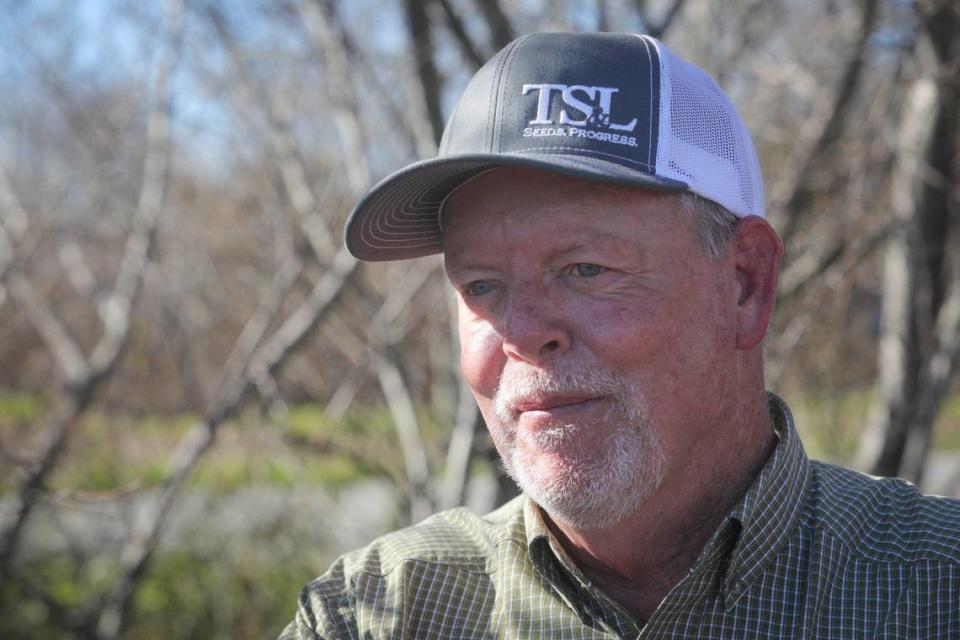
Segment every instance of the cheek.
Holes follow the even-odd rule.
[[[570,305],[567,314],[572,334],[608,366],[625,372],[647,363],[660,351],[665,349],[670,337],[663,320],[655,305],[642,301],[629,304],[614,300],[599,304],[595,301]]]
[[[461,366],[464,377],[483,410],[486,401],[493,397],[499,382],[505,361],[501,338],[488,324],[481,322],[460,322]]]

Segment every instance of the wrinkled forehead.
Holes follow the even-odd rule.
[[[602,258],[602,251],[647,254],[661,249],[653,245],[678,246],[669,236],[677,234],[689,235],[689,217],[682,212],[678,194],[585,180],[529,169],[505,169],[487,172],[462,186],[445,203],[442,242],[445,263],[488,262],[508,257],[546,258],[579,248],[594,250],[594,258]]]
[[[441,232],[448,230],[455,219],[459,224],[466,220],[483,226],[483,217],[509,210],[522,216],[526,213],[533,215],[547,213],[553,210],[581,208],[585,221],[596,220],[601,223],[603,207],[631,202],[639,209],[659,209],[666,215],[676,215],[680,196],[678,192],[664,191],[603,181],[586,179],[538,169],[515,167],[494,167],[471,177],[451,192],[441,204],[439,219]]]

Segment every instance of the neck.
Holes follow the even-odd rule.
[[[708,431],[717,435],[700,442],[698,446],[683,455],[682,465],[675,460],[672,469],[659,489],[645,501],[637,511],[617,524],[605,529],[577,529],[547,515],[547,523],[576,564],[598,587],[633,614],[641,622],[646,622],[666,595],[687,573],[726,515],[748,490],[773,448],[774,438],[765,401],[747,412],[740,412],[738,425]]]

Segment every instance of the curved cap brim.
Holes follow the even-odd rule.
[[[438,219],[443,204],[451,192],[467,180],[485,170],[506,166],[530,167],[594,181],[630,185],[664,191],[683,191],[689,186],[681,181],[642,173],[598,158],[568,155],[471,154],[436,158],[416,163],[394,173],[377,184],[356,206],[348,219],[344,233],[346,247],[353,256],[361,260],[375,262],[415,258],[442,252],[442,237]]]

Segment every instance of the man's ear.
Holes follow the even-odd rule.
[[[774,309],[780,264],[783,252],[783,244],[778,235],[765,219],[755,216],[749,216],[739,221],[733,247],[738,285],[737,316],[737,349],[749,350],[761,343]]]

